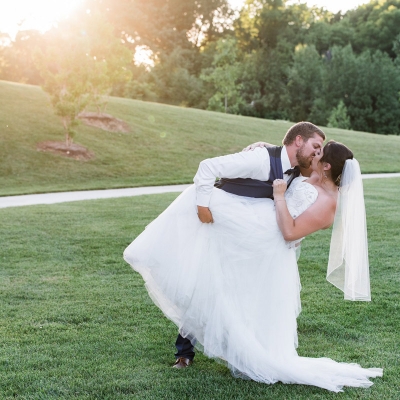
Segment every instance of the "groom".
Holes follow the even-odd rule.
[[[272,198],[272,184],[274,179],[285,179],[290,184],[292,179],[304,171],[308,170],[315,155],[322,147],[325,135],[318,127],[309,122],[299,122],[291,127],[287,132],[283,140],[283,147],[274,146],[266,147],[258,147],[253,150],[205,160],[200,163],[198,171],[194,178],[194,182],[196,186],[198,215],[201,222],[206,223],[214,223],[212,213],[208,207],[214,186],[231,193],[242,196],[264,198]],[[190,339],[179,334],[175,344],[177,351],[175,355],[176,359],[173,368],[185,368],[192,364],[195,354],[194,349],[195,339]],[[217,177],[223,177],[219,181],[215,182]]]

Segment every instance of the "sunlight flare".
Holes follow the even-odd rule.
[[[8,33],[14,36],[18,30],[33,29],[43,32],[51,28],[58,20],[71,14],[84,0],[14,0],[11,2],[0,2],[0,31]]]

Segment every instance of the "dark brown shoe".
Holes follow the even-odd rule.
[[[192,361],[188,359],[183,357],[178,357],[180,358],[177,358],[172,368],[180,369],[189,367],[192,363]]]

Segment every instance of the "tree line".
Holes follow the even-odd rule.
[[[69,106],[69,112],[77,113],[91,100],[101,104],[105,94],[271,119],[281,119],[293,121],[308,120],[321,125],[386,134],[400,134],[400,0],[372,1],[346,13],[337,13],[300,3],[290,4],[283,0],[247,0],[242,10],[235,12],[225,0],[87,0],[72,18],[43,34],[35,31],[20,31],[12,41],[4,32],[0,37],[0,79],[43,85],[52,95],[56,106],[67,93],[81,91],[78,110],[75,103],[61,104],[61,115]],[[133,55],[137,47],[148,49],[151,65],[133,63]]]

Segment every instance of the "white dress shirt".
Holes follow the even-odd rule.
[[[270,159],[268,151],[265,147],[258,147],[251,151],[242,152],[208,159],[202,161],[194,178],[194,182],[196,187],[197,199],[196,205],[208,207],[216,178],[226,178],[230,179],[241,178],[249,178],[268,182],[270,173]],[[291,166],[285,145],[283,147],[281,155],[282,168],[283,172],[292,167]],[[284,173],[284,179],[288,180],[289,176]]]

